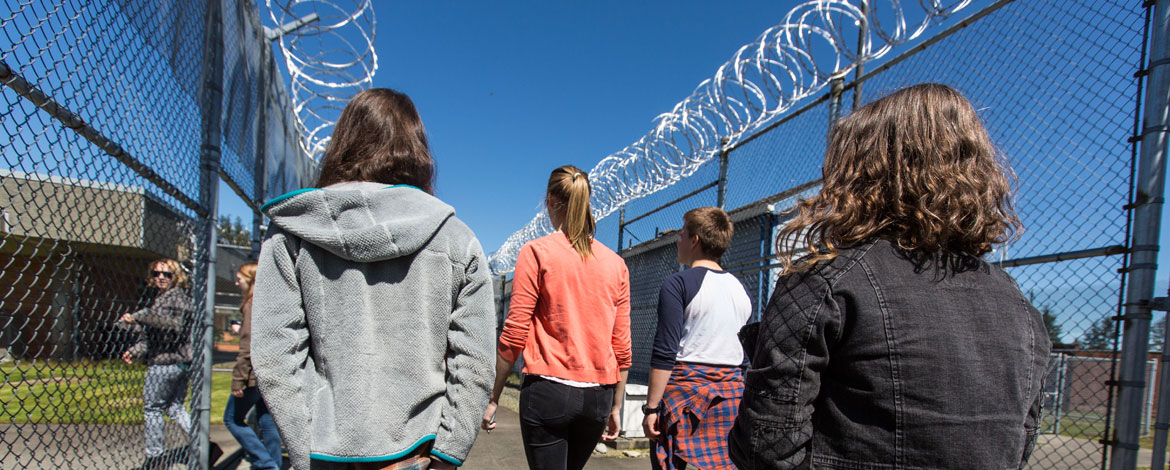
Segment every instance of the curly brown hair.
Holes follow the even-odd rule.
[[[838,121],[830,136],[823,169],[822,189],[815,197],[800,200],[793,209],[794,217],[777,235],[777,248],[785,274],[805,270],[819,262],[836,258],[839,249],[848,248],[877,239],[885,239],[918,259],[935,256],[973,258],[991,252],[992,245],[1014,241],[1022,229],[1011,204],[1011,189],[1014,177],[1008,164],[992,144],[987,131],[968,100],[949,86],[929,83],[908,87],[871,103]],[[796,256],[807,249],[808,255]]]

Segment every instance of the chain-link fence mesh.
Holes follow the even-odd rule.
[[[796,199],[816,193],[834,102],[847,114],[859,87],[863,103],[918,82],[940,82],[958,89],[973,102],[996,144],[1012,165],[1018,179],[1015,207],[1026,229],[1020,240],[989,255],[992,261],[1001,261],[1045,315],[1055,348],[1046,391],[1048,417],[1030,468],[1101,468],[1105,461],[1114,396],[1115,319],[1122,300],[1131,180],[1135,147],[1128,140],[1134,133],[1138,95],[1146,12],[1141,2],[1115,0],[1055,2],[1021,0],[1013,2],[983,2],[971,9],[970,20],[958,20],[949,28],[865,68],[869,71],[860,82],[851,74],[838,98],[828,91],[729,148],[726,180],[719,183],[719,162],[714,160],[670,188],[628,204],[617,222],[612,216],[599,224],[598,239],[615,247],[620,225],[623,254],[630,270],[634,364],[630,374],[631,383],[646,383],[657,316],[657,294],[664,278],[682,268],[675,260],[675,243],[683,212],[694,207],[715,205],[720,183],[726,192],[725,205],[735,223],[735,237],[721,264],[741,278],[759,314],[775,283],[774,236]],[[1151,386],[1143,407],[1145,436],[1150,436],[1156,394]],[[1156,359],[1152,353],[1146,383],[1155,383]],[[683,200],[679,198],[714,182],[713,186]],[[1045,258],[1058,254],[1064,261]],[[1162,336],[1157,326],[1151,337]]]
[[[1137,82],[1132,74],[1139,70],[1145,12],[1139,3],[1118,1],[1079,2],[1075,5],[1024,1],[1010,4],[866,81],[864,90],[872,97],[914,83],[932,81],[947,83],[962,91],[977,108],[997,146],[1006,155],[1018,176],[1016,209],[1026,229],[1019,241],[994,254],[995,259],[1009,260],[1125,245],[1133,146],[1126,140],[1133,134]],[[1109,438],[1110,379],[1112,370],[1113,324],[1121,296],[1123,256],[1116,255],[1008,268],[1036,306],[1050,316],[1050,333],[1056,349],[1080,357],[1065,376],[1067,383],[1084,384],[1066,389],[1062,396],[1068,405],[1062,427],[1047,430],[1032,462],[1032,468],[1099,467],[1103,456],[1100,440]]]
[[[141,465],[148,454],[158,456],[159,469],[173,464],[197,467],[200,460],[189,449],[198,444],[210,409],[205,347],[210,324],[209,269],[216,177],[201,163],[221,152],[222,175],[250,204],[301,184],[313,168],[299,149],[291,107],[259,22],[258,6],[251,0],[197,1],[71,0],[51,2],[8,2],[0,15],[0,80],[4,110],[0,120],[0,282],[0,468],[125,468]],[[222,129],[208,130],[211,107],[202,103],[222,92]],[[222,64],[205,46],[222,40]],[[204,142],[207,135],[222,135],[222,142]],[[175,260],[175,265],[154,264],[159,259]],[[159,439],[147,438],[157,428]]]

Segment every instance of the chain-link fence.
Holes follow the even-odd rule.
[[[598,240],[620,247],[630,270],[634,364],[630,374],[631,383],[646,383],[655,328],[657,295],[663,279],[682,268],[675,260],[675,243],[685,210],[722,203],[735,221],[735,237],[721,264],[741,278],[759,315],[777,277],[773,238],[798,198],[816,194],[829,127],[835,115],[906,86],[924,82],[940,82],[958,89],[973,102],[1000,150],[1006,155],[1018,177],[1015,207],[1026,229],[1020,240],[989,255],[1008,270],[1045,316],[1055,348],[1046,391],[1045,429],[1030,468],[1103,468],[1107,463],[1119,383],[1156,384],[1158,357],[1151,352],[1144,380],[1118,380],[1117,317],[1123,313],[1133,195],[1137,130],[1145,54],[1147,11],[1153,2],[1080,0],[1061,2],[1019,0],[978,3],[934,36],[903,46],[903,50],[841,79],[837,87],[774,119],[767,127],[726,147],[724,158],[711,160],[693,175],[664,190],[626,205],[619,215],[599,222]],[[1141,404],[1143,446],[1149,447],[1157,394],[1153,385],[1144,389]],[[1161,338],[1165,321],[1150,337]],[[1137,465],[1149,466],[1148,456]]]
[[[0,301],[0,468],[123,468],[141,465],[149,452],[162,465],[205,466],[210,405],[210,329],[218,184],[221,177],[252,206],[266,197],[300,185],[313,166],[299,150],[292,109],[252,0],[194,1],[64,0],[52,2],[7,2],[0,14],[0,92],[5,108],[0,119]]]

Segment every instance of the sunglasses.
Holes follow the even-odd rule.
[[[153,277],[157,277],[162,276],[168,279],[172,278],[174,274],[171,272],[155,271],[151,271],[151,276]]]

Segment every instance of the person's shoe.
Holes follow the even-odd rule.
[[[208,462],[209,466],[213,466],[217,461],[223,454],[221,447],[215,442],[209,442],[209,455]]]

